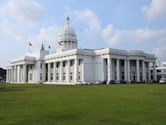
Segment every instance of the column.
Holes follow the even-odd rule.
[[[46,82],[50,82],[51,81],[50,76],[51,63],[48,63],[48,76],[47,74],[48,78],[48,81]]]
[[[16,66],[16,81],[15,81],[17,84],[18,80],[18,68],[17,70],[18,66]]]
[[[124,63],[124,76],[126,82],[127,80],[127,60],[125,58]]]
[[[6,82],[8,82],[8,68],[6,71]]]
[[[20,66],[17,66],[17,83],[20,83]]]
[[[146,78],[145,69],[145,63],[143,59],[142,62],[142,79],[144,82]]]
[[[12,82],[12,68],[11,66],[10,73],[10,82]]]
[[[12,73],[11,79],[13,80],[11,80],[13,83],[14,79],[14,67],[12,65],[12,70],[11,75]]]
[[[66,80],[68,84],[70,81],[70,60],[67,60],[66,75]]]
[[[63,62],[61,60],[60,65],[59,69],[60,67],[59,74],[59,80],[62,84],[63,78],[62,80],[63,76],[62,70],[63,72],[62,67],[63,69]]]
[[[53,71],[53,81],[56,82],[56,62],[54,62]]]
[[[151,75],[150,66],[150,62],[148,62],[148,80],[151,81]]]
[[[18,83],[18,66],[16,66],[16,83]]]
[[[78,77],[78,60],[76,56],[75,60],[74,73],[74,81],[76,84]]]
[[[10,82],[12,82],[12,66],[10,69]]]
[[[16,83],[18,83],[18,66],[16,66]]]
[[[16,82],[16,66],[14,66],[14,82]]]
[[[21,82],[23,83],[24,82],[23,73],[23,64],[21,67]]]
[[[42,68],[42,82],[46,82],[46,64],[45,63],[41,64],[43,65]]]
[[[119,82],[120,80],[120,74],[119,63],[119,59],[116,59],[116,74],[117,78],[116,81]]]
[[[6,74],[7,76],[6,81],[9,82],[9,69],[6,70]]]
[[[157,80],[156,67],[156,62],[153,62],[153,80],[156,81]]]
[[[82,61],[82,83],[86,82],[85,81],[85,77],[84,72],[85,74],[84,69],[85,71],[84,67],[85,65],[84,62],[84,58]]]
[[[27,79],[27,65],[25,63],[23,66],[23,81],[24,83],[28,82]]]
[[[137,82],[140,82],[140,73],[139,66],[140,68],[139,64],[139,60],[136,60],[136,68],[137,78]]]
[[[102,59],[102,60],[102,81],[105,81],[105,67],[104,64],[105,66],[104,59]]]
[[[127,81],[130,82],[131,81],[130,76],[130,60],[127,60],[127,69],[128,67],[127,72],[128,73],[127,76],[128,76]]]
[[[11,67],[9,70],[9,83],[11,80]]]
[[[11,69],[10,67],[9,74],[9,82],[11,82]]]
[[[15,82],[15,66],[13,66],[13,82]]]
[[[111,79],[111,74],[112,76],[111,71],[111,58],[109,58],[111,57],[107,58],[108,66],[107,65],[108,70],[107,68],[108,72],[108,76],[107,83],[108,85]]]

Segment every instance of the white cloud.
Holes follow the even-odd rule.
[[[46,16],[47,12],[40,4],[33,0],[7,0],[5,1],[0,6],[0,32],[4,34],[8,37],[13,39],[13,41],[22,41],[22,42],[27,40],[28,29],[38,25],[38,24],[42,22],[42,19]]]
[[[162,59],[166,60],[166,54],[165,56],[166,52],[166,44],[163,44],[153,49],[152,52],[155,53],[156,56],[160,58],[158,59]]]
[[[4,34],[8,37],[13,38],[11,39],[21,42],[19,41],[24,41],[25,39],[25,35],[23,30],[20,30],[22,29],[13,25],[10,25],[8,22],[4,21],[0,21],[0,30],[1,34]]]
[[[86,9],[81,11],[76,10],[78,11],[74,11],[74,15],[76,16],[76,20],[79,21],[81,21],[87,24],[88,24],[88,30],[91,32],[95,33],[100,32],[101,28],[101,23],[99,19],[98,18],[95,13],[94,13],[90,10],[89,9]]]
[[[105,41],[111,46],[115,46],[119,44],[132,42],[133,44],[133,42],[138,43],[143,43],[147,42],[152,43],[158,42],[157,43],[166,41],[166,28],[161,29],[157,30],[153,30],[146,28],[142,28],[134,30],[124,30],[116,28],[111,25],[106,26],[103,30],[102,35]]]
[[[166,54],[165,56],[166,50],[166,28],[156,29],[151,29],[147,27],[140,28],[133,30],[121,29],[117,28],[110,24],[105,27],[102,27],[102,25],[99,19],[96,14],[92,11],[88,9],[80,11],[74,11],[74,13],[76,17],[76,23],[77,21],[79,22],[81,21],[87,24],[86,30],[83,35],[90,41],[98,42],[93,40],[96,39],[96,40],[102,38],[104,42],[105,42],[111,47],[118,47],[124,45],[131,45],[129,44],[136,45],[149,45],[151,50],[150,51],[154,53],[157,56],[161,58],[162,57],[166,58]],[[155,46],[156,48],[153,47]]]
[[[160,17],[166,17],[166,0],[152,0],[150,4],[146,6],[145,5],[142,9],[143,13],[144,11],[146,15],[149,19],[152,19]]]
[[[107,25],[103,30],[102,35],[104,39],[105,42],[111,47],[118,47],[120,45],[129,45],[133,43],[134,43],[134,45],[140,44],[145,45],[145,44],[150,46],[154,48],[151,49],[151,52],[155,54],[158,58],[166,59],[166,54],[165,56],[166,50],[166,28],[159,29],[153,30],[152,30],[148,28],[142,28],[134,30],[124,30],[116,28],[111,25]],[[147,43],[149,44],[146,44]]]
[[[100,33],[101,35],[102,26],[100,21],[98,17],[92,10],[88,9],[83,9],[85,10],[77,10],[71,11],[72,17],[74,17],[74,20],[75,24],[79,25],[80,30],[76,33],[82,34],[80,35],[79,35],[81,43],[82,42],[86,41],[87,44],[84,46],[83,47],[87,46],[85,47],[91,46],[91,48],[96,47],[91,45],[93,45],[97,42],[101,41],[99,40],[101,37]]]
[[[32,25],[36,25],[37,22],[45,16],[46,16],[46,12],[47,13],[45,9],[38,3],[33,0],[8,0],[8,1],[1,5],[0,8],[1,8],[0,11],[0,15],[13,20],[17,23]]]
[[[46,28],[43,28],[35,35],[29,37],[29,42],[32,42],[33,46],[33,49],[39,49],[39,47],[40,47],[42,43],[52,46],[52,49],[55,50],[57,44],[56,43],[58,33],[59,29],[59,27],[55,26],[50,26]]]

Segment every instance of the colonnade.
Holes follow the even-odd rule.
[[[74,58],[76,59],[67,60],[45,63],[43,69],[44,70],[43,73],[44,73],[43,82],[47,82],[49,83],[53,82],[53,83],[57,82],[62,83],[64,82],[67,83],[74,82],[72,83],[80,82],[84,82],[84,66],[83,61],[82,59]]]
[[[107,66],[105,66],[105,70],[96,72],[103,72],[103,81],[106,80],[108,84],[110,81],[114,81],[118,82],[122,81],[131,82],[146,82],[154,80],[156,81],[156,65],[155,61],[147,61],[139,59],[128,59],[112,58],[108,57],[110,58],[105,58],[106,63],[102,64]],[[68,83],[85,82],[85,72],[84,74],[85,69],[85,65],[83,59],[78,59],[78,57],[75,58],[67,60],[66,60],[65,60],[45,62],[41,63],[42,64],[42,68],[39,66],[40,69],[34,69],[39,72],[37,73],[40,75],[35,75],[31,74],[33,78],[34,77],[41,77],[36,79],[40,80],[35,82],[56,83]],[[11,66],[7,69],[6,82],[19,83],[27,83],[29,79],[29,73],[28,64],[24,64],[20,65],[17,65]],[[153,71],[151,71],[151,66],[153,67]],[[96,71],[95,68],[94,71]]]
[[[6,75],[6,82],[19,83],[26,83],[27,81],[27,65],[25,64],[23,65],[17,65],[9,67],[6,71],[7,72]]]
[[[105,80],[106,80],[108,84],[110,81],[114,81],[119,82],[123,80],[123,81],[130,82],[132,81],[137,82],[143,82],[150,81],[154,80],[155,81],[157,80],[156,73],[156,63],[154,62],[147,61],[136,59],[138,60],[126,59],[110,58],[106,58],[107,63],[107,72],[105,74],[107,75]],[[153,63],[153,74],[151,74],[151,63]],[[124,78],[122,80],[121,75],[121,74],[124,74]],[[123,61],[123,66],[120,65],[120,62]],[[113,61],[115,65],[115,67],[113,67],[113,66]],[[123,68],[123,73],[121,71]],[[152,78],[151,76],[153,76],[153,80]],[[113,70],[114,69],[116,70]],[[104,76],[103,77],[104,79]]]

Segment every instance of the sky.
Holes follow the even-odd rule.
[[[148,53],[152,53],[156,55],[160,61],[166,61],[166,0],[0,0],[0,67],[6,68],[7,64],[9,64],[12,59],[16,57],[22,56],[29,51],[29,41],[32,45],[31,51],[36,51],[40,49],[43,42],[46,50],[50,44],[51,48],[51,53],[55,52],[57,47],[56,41],[58,33],[64,24],[65,18],[69,14],[71,24],[74,28],[77,35],[78,43],[78,48],[90,48],[88,49],[104,48],[108,47],[113,48],[129,50],[140,50],[144,51]]]

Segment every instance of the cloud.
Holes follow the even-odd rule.
[[[1,8],[0,11],[0,15],[4,17],[12,20],[18,23],[32,25],[32,26],[38,24],[36,23],[42,19],[42,18],[46,16],[47,13],[45,9],[38,3],[33,0],[8,0],[8,1],[1,5],[0,8]]]
[[[25,36],[24,31],[20,28],[13,25],[10,25],[9,22],[5,21],[0,21],[0,30],[1,34],[4,34],[8,37],[13,38],[11,39],[21,42],[19,41],[24,41],[25,40]]]
[[[153,43],[158,42],[158,43],[166,41],[166,28],[156,30],[152,30],[146,27],[147,28],[142,28],[134,30],[124,30],[116,28],[112,25],[111,24],[107,26],[103,29],[102,35],[105,41],[111,46],[115,46],[119,44],[132,42],[133,44],[133,42],[138,43],[146,43],[144,42]]]
[[[30,34],[28,32],[29,29],[33,28],[42,22],[42,19],[47,16],[48,13],[47,12],[40,4],[33,0],[6,0],[5,2],[0,5],[0,32],[8,37],[13,39],[13,41],[26,41],[28,35],[26,34]]]
[[[155,54],[159,57],[166,58],[165,54],[164,54],[166,51],[166,28],[155,29],[151,29],[148,27],[144,27],[132,30],[124,29],[120,29],[115,27],[111,24],[110,24],[105,27],[103,27],[101,22],[97,15],[91,10],[89,9],[84,9],[86,10],[77,11],[79,10],[74,11],[74,13],[76,17],[76,22],[80,22],[80,21],[88,25],[85,27],[84,35],[86,39],[87,40],[95,42],[100,42],[98,41],[94,41],[99,39],[100,40],[107,43],[108,46],[109,44],[109,47],[114,47],[125,46],[125,45],[129,48],[128,46],[131,45],[145,45],[145,46],[149,45],[150,50],[147,51],[151,52],[150,51]]]
[[[160,58],[158,59],[166,60],[166,54],[165,56],[166,50],[166,44],[163,44],[153,49],[152,52],[155,53],[156,56]]]
[[[89,9],[86,9],[81,11],[79,10],[74,11],[74,16],[76,16],[76,20],[79,21],[81,21],[87,24],[88,26],[88,30],[94,33],[100,32],[101,28],[101,23],[99,19],[96,14]]]
[[[157,30],[152,30],[146,27],[147,28],[142,28],[134,30],[125,30],[116,28],[112,25],[111,24],[107,26],[103,29],[102,35],[105,42],[111,47],[118,47],[123,45],[123,46],[127,45],[128,46],[132,44],[133,45],[141,45],[142,43],[142,47],[144,44],[145,46],[148,45],[152,47],[150,51],[148,51],[153,53],[159,58],[166,60],[166,54],[165,56],[166,50],[166,28],[156,29]]]
[[[94,43],[99,42],[101,42],[100,37],[101,37],[100,33],[101,35],[102,26],[99,18],[98,17],[92,10],[88,9],[83,9],[85,10],[77,10],[71,11],[71,14],[73,18],[74,16],[74,21],[76,25],[79,25],[79,31],[77,31],[77,34],[82,34],[77,36],[80,38],[79,44],[80,42],[81,44],[82,41],[83,45],[85,40],[87,44],[83,47],[88,47],[90,46],[95,48],[98,45]],[[95,44],[96,46],[92,46]]]
[[[36,34],[28,37],[30,38],[28,38],[29,40],[27,41],[32,42],[33,46],[34,51],[35,50],[38,50],[42,43],[44,43],[44,44],[52,46],[53,50],[54,49],[57,47],[56,44],[57,46],[56,42],[59,29],[59,27],[55,26],[48,26],[50,27],[42,28],[41,28],[39,32]]]
[[[166,18],[166,0],[152,0],[150,4],[142,7],[142,11],[145,12],[145,13],[147,17],[147,18],[152,19],[159,18],[157,17],[162,17]]]

